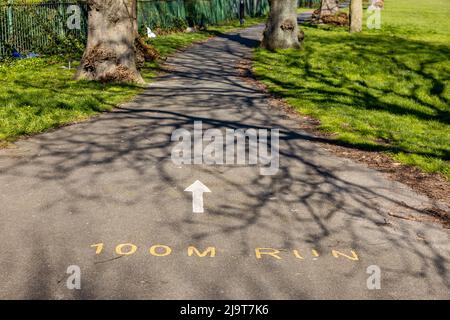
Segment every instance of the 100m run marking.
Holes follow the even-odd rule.
[[[254,255],[257,260],[264,259],[271,259],[282,260],[288,257],[294,258],[298,260],[316,260],[320,257],[326,255],[330,255],[335,258],[343,258],[346,260],[355,261],[359,261],[358,254],[353,250],[340,250],[332,249],[326,252],[320,252],[314,249],[310,249],[300,250],[296,249],[288,250],[280,248],[279,249],[267,247],[259,247],[254,249]],[[219,250],[214,246],[211,246],[199,248],[192,245],[186,248],[185,251],[188,257],[213,258],[219,254]],[[155,257],[163,257],[170,256],[173,250],[170,246],[161,244],[156,244],[144,249],[148,254]],[[117,245],[114,249],[114,253],[119,256],[129,256],[135,254],[138,250],[138,246],[132,243],[123,243]],[[104,243],[97,243],[90,246],[90,247],[95,249],[95,254],[100,256],[104,251]]]

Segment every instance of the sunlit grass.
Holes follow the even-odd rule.
[[[62,67],[68,66],[68,61],[60,57],[42,57],[44,58],[26,59],[0,65],[0,142],[11,141],[22,135],[28,135],[44,131],[55,126],[82,120],[96,113],[112,109],[115,105],[128,101],[137,93],[141,91],[142,87],[131,85],[110,84],[106,85],[97,82],[77,81],[72,80],[77,62],[70,70]],[[143,73],[147,80],[152,74],[151,69],[145,69]]]
[[[255,54],[255,73],[275,93],[283,97],[301,113],[320,119],[320,129],[335,134],[337,139],[353,147],[386,152],[392,155],[397,161],[418,166],[429,172],[440,172],[450,178],[450,109],[449,105],[450,95],[450,24],[448,18],[450,14],[450,2],[441,0],[430,0],[426,2],[417,0],[386,0],[382,16],[382,29],[350,35],[345,28],[326,28],[304,27],[305,41],[303,50],[287,50],[274,52],[258,49]]]

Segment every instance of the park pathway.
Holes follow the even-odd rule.
[[[262,26],[257,26],[232,34],[222,35],[174,55],[166,65],[172,72],[162,76],[132,102],[90,120],[17,142],[14,147],[0,151],[0,298],[191,298],[208,299],[231,298],[271,299],[288,298],[450,298],[450,231],[421,215],[419,210],[430,205],[430,201],[399,183],[387,180],[384,175],[352,161],[331,155],[316,144],[317,138],[299,130],[298,120],[269,105],[267,95],[239,75],[236,66],[249,55],[261,36]],[[280,129],[280,168],[276,175],[262,176],[258,167],[247,165],[176,165],[171,159],[172,148],[171,135],[175,129],[193,130],[194,121],[202,121],[203,129],[276,128]],[[212,191],[204,194],[205,213],[192,213],[192,194],[184,190],[198,179]],[[75,264],[81,268],[81,290],[70,290],[66,288],[67,267]],[[367,285],[368,270],[376,275],[377,267],[381,272],[381,290]],[[424,222],[399,219],[392,216],[420,216]]]

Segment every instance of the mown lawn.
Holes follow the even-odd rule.
[[[95,82],[79,81],[71,80],[77,66],[77,61],[72,62],[70,70],[64,67],[68,67],[68,59],[57,56],[51,56],[0,63],[0,146],[15,140],[21,136],[39,133],[51,128],[85,119],[99,112],[111,110],[115,106],[130,100],[137,94],[143,90],[142,86],[114,84],[103,84]],[[220,32],[232,31],[240,26],[237,20],[221,26],[212,26],[206,31],[190,33],[176,33],[159,37],[150,41],[160,52],[163,57],[196,41],[204,40]],[[142,73],[146,81],[150,81],[158,69],[158,63],[147,63]],[[265,18],[247,19],[246,26],[262,22]]]
[[[382,30],[366,30],[360,34],[349,34],[345,28],[304,26],[305,42],[302,50],[282,50],[275,52],[257,49],[254,56],[254,70],[258,78],[266,84],[271,91],[285,98],[298,112],[320,119],[320,130],[335,134],[336,139],[352,147],[387,152],[399,162],[418,166],[429,172],[439,172],[450,178],[450,103],[450,2],[446,0],[386,0],[382,16]]]

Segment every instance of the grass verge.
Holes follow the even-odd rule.
[[[304,26],[305,42],[302,50],[282,50],[275,52],[257,49],[254,56],[254,71],[258,79],[268,86],[270,91],[281,97],[302,114],[311,116],[320,120],[319,130],[332,134],[340,141],[353,148],[385,152],[401,163],[418,166],[427,172],[438,172],[450,179],[450,86],[450,27],[448,17],[450,13],[450,2],[443,0],[430,0],[426,2],[419,0],[386,0],[382,16],[382,30],[366,30],[359,34],[349,34],[345,28]]]

